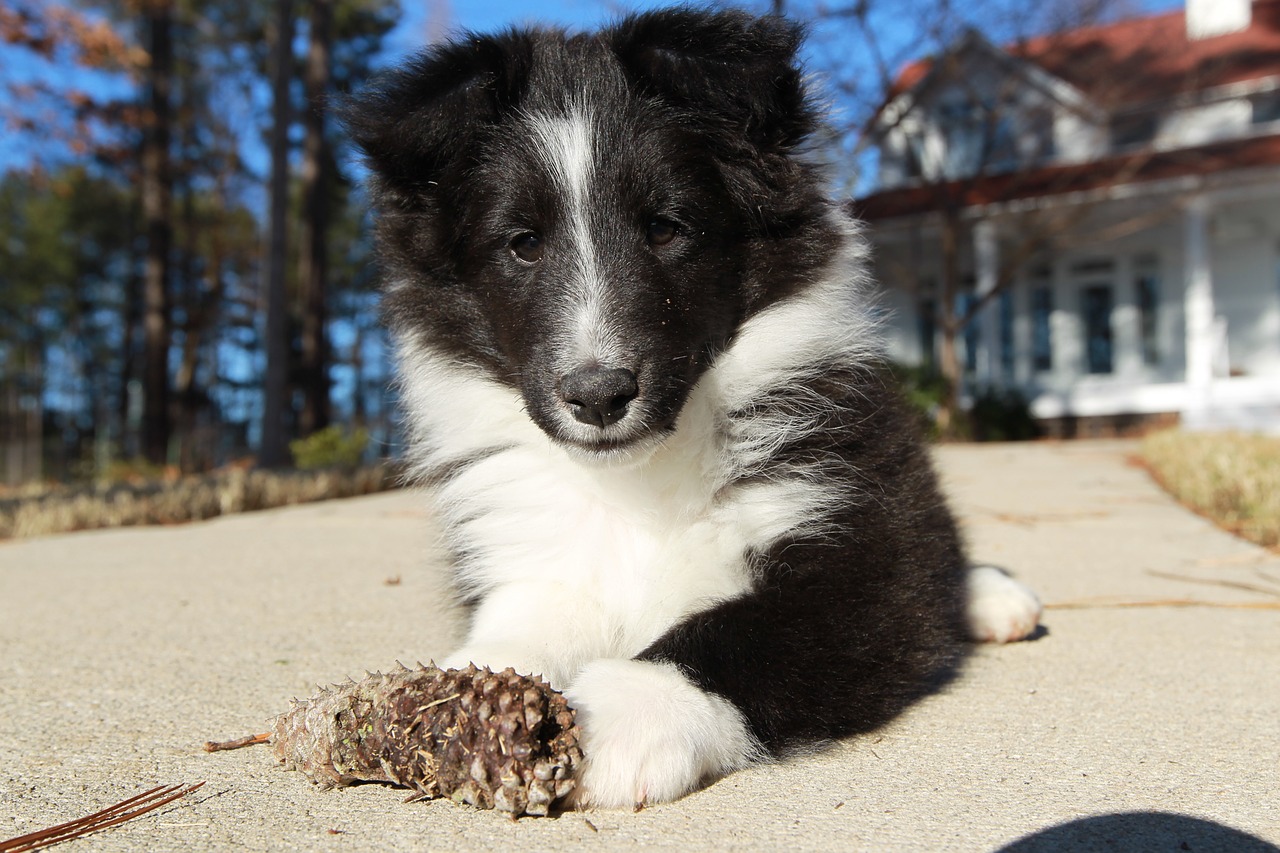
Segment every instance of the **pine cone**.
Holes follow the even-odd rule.
[[[295,700],[290,710],[274,719],[273,750],[288,769],[299,769],[318,785],[338,786],[360,781],[387,782],[412,788],[426,797],[446,797],[482,808],[492,808],[512,814],[546,815],[553,804],[574,788],[573,774],[582,759],[574,713],[561,694],[539,679],[517,675],[511,667],[497,674],[485,669],[444,670],[421,666],[377,675],[326,690],[307,700]]]

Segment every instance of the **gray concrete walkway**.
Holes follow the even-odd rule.
[[[374,784],[327,792],[276,766],[265,747],[206,755],[201,742],[250,733],[314,684],[446,652],[457,626],[444,606],[429,521],[413,494],[399,493],[226,518],[189,526],[95,532],[0,544],[0,839],[74,818],[162,782],[207,780],[203,790],[173,806],[66,846],[67,850],[609,850],[633,847],[764,850],[995,850],[1022,838],[1020,850],[1267,850],[1280,843],[1280,611],[1232,606],[1103,607],[1108,603],[1192,600],[1229,606],[1277,600],[1221,582],[1278,586],[1280,558],[1236,540],[1176,506],[1124,461],[1130,444],[945,447],[939,460],[977,558],[1007,565],[1034,585],[1048,604],[1088,605],[1046,611],[1047,633],[1036,641],[979,650],[960,680],[879,733],[837,745],[827,752],[737,774],[679,802],[632,813],[602,812],[517,821],[440,802],[404,805],[403,792]]]

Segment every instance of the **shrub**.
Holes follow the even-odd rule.
[[[368,431],[361,427],[350,431],[341,426],[332,425],[305,437],[292,441],[289,446],[296,465],[299,469],[308,470],[327,468],[353,468],[361,463],[369,441]]]
[[[38,494],[0,497],[0,539],[48,534],[79,530],[147,524],[171,524],[195,521],[221,515],[314,501],[368,494],[396,487],[401,476],[391,463],[384,462],[351,470],[328,470],[317,472],[247,470],[235,467],[211,474],[145,482],[51,487]]]
[[[1264,546],[1275,548],[1280,546],[1280,438],[1227,432],[1184,432],[1180,430],[1166,430],[1148,435],[1142,442],[1140,452],[1142,460],[1159,484],[1181,502],[1241,536]]]
[[[899,384],[905,399],[918,416],[926,435],[932,440],[943,438],[952,440],[1001,441],[1031,440],[1039,436],[1039,427],[1031,413],[1028,400],[1017,390],[1003,391],[987,388],[976,395],[968,412],[955,412],[945,436],[939,431],[940,415],[948,404],[950,383],[933,368],[893,364],[890,371]]]
[[[947,404],[949,393],[949,382],[931,367],[912,366],[895,363],[890,366],[890,371],[900,388],[904,399],[916,414],[922,429],[927,437],[931,440],[939,439],[938,415]]]
[[[972,437],[978,441],[1017,441],[1035,439],[1039,434],[1039,428],[1031,413],[1028,400],[1017,390],[999,390],[987,388],[975,396],[968,415]]]

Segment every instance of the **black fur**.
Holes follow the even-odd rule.
[[[943,499],[912,418],[879,371],[870,371],[822,383],[845,404],[814,437],[784,449],[777,463],[816,467],[846,484],[846,501],[828,518],[827,532],[783,541],[759,558],[761,577],[757,591],[687,619],[642,653],[641,658],[675,662],[703,688],[727,697],[745,713],[758,740],[775,755],[879,727],[920,696],[952,677],[968,645],[962,590],[967,566],[955,524]]]
[[[595,35],[572,35],[548,28],[470,37],[419,56],[347,106],[346,122],[372,167],[379,240],[388,281],[409,283],[387,290],[386,317],[398,336],[483,368],[522,393],[530,416],[555,440],[582,444],[555,416],[558,377],[548,370],[548,295],[567,272],[555,250],[563,216],[528,158],[519,117],[564,110],[576,91],[608,104],[606,169],[611,196],[595,201],[606,215],[592,222],[607,279],[617,284],[611,309],[626,328],[642,329],[630,355],[650,414],[596,447],[622,445],[673,429],[689,391],[747,318],[809,285],[843,240],[832,223],[819,172],[796,153],[818,124],[794,57],[801,32],[780,19],[678,9],[634,16]],[[951,670],[964,653],[964,559],[958,536],[913,425],[875,366],[833,366],[826,375],[757,405],[787,406],[787,393],[824,396],[830,403],[823,428],[781,450],[765,471],[742,472],[743,478],[799,469],[843,483],[846,501],[832,508],[820,531],[789,537],[755,559],[759,582],[751,593],[690,617],[642,653],[642,658],[676,662],[697,684],[734,702],[766,748],[779,752],[879,726]],[[523,228],[545,237],[548,255],[536,265],[521,264],[509,248]],[[678,239],[658,250],[644,245],[644,229],[655,216],[678,226]]]
[[[828,257],[835,238],[826,222],[819,175],[790,154],[817,123],[792,62],[800,33],[783,21],[730,12],[713,15],[681,9],[635,17],[597,36],[570,36],[555,30],[512,31],[496,37],[477,36],[424,53],[364,93],[345,110],[346,123],[373,167],[381,253],[390,274],[420,280],[424,286],[395,293],[385,303],[390,324],[403,335],[430,334],[431,345],[486,364],[499,378],[525,390],[532,416],[549,429],[555,377],[528,374],[542,343],[527,335],[549,307],[543,296],[549,283],[514,264],[506,250],[513,231],[526,226],[555,233],[558,212],[528,160],[527,142],[515,137],[514,120],[519,114],[562,109],[569,93],[589,88],[610,103],[608,183],[617,194],[601,203],[638,230],[654,215],[681,225],[682,241],[661,256],[660,286],[647,292],[633,287],[615,307],[626,319],[668,339],[649,343],[654,363],[682,362],[681,373],[647,376],[650,397],[657,397],[651,428],[671,428],[687,390],[745,317],[802,286]],[[651,278],[652,255],[634,250],[632,235],[618,228],[609,277],[637,282]],[[448,299],[432,292],[447,287]]]

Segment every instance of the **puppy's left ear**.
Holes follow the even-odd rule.
[[[801,27],[778,17],[755,17],[740,11],[708,12],[683,8],[639,14],[626,19],[610,31],[608,39],[635,86],[674,105],[727,126],[730,131],[741,134],[762,150],[779,153],[798,144],[816,128],[817,118],[805,94],[801,71],[796,64],[796,51],[802,39]]]

